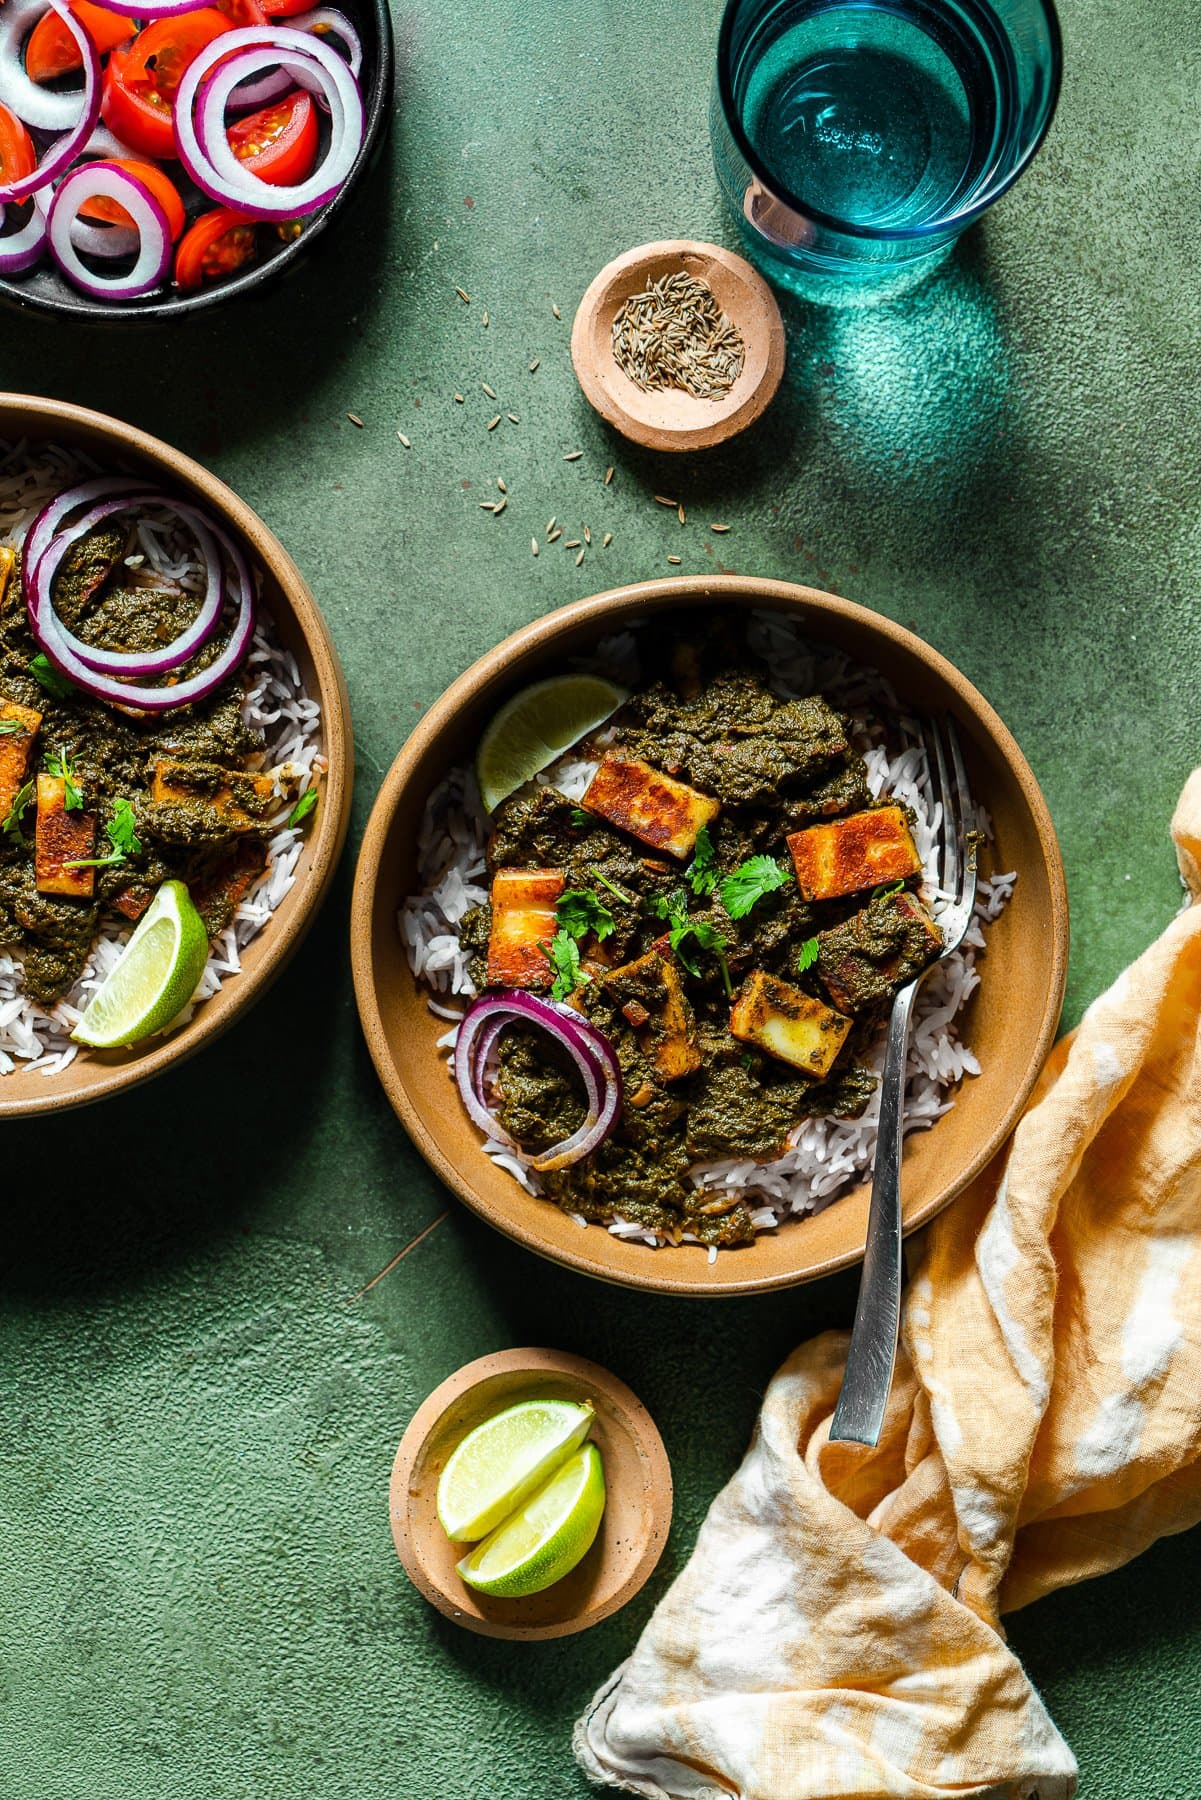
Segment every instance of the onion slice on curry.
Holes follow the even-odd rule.
[[[586,1116],[577,1130],[536,1157],[526,1159],[535,1171],[544,1172],[573,1165],[593,1153],[612,1132],[621,1108],[622,1076],[616,1053],[608,1038],[574,1009],[518,989],[507,989],[483,995],[470,1004],[460,1026],[454,1053],[455,1078],[467,1112],[480,1131],[526,1156],[520,1145],[502,1127],[488,1101],[486,1089],[487,1061],[504,1029],[516,1024],[541,1028],[568,1052],[584,1085],[586,1100]]]

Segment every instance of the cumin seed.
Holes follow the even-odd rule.
[[[535,358],[528,366],[531,373],[536,371],[540,365],[540,359]]]
[[[564,547],[568,549],[575,549],[580,547],[581,543],[581,539],[575,539],[571,540],[566,540]]]
[[[480,509],[492,512],[494,509],[494,503],[490,502],[479,502]]]
[[[352,412],[348,412],[346,416],[348,420],[358,428],[364,428],[364,422],[360,416]]]
[[[497,478],[497,486],[499,491],[503,494],[507,494],[507,488],[505,483],[502,478]]]
[[[556,523],[556,519],[553,515],[546,528],[548,536],[554,530]]]
[[[505,510],[507,503],[507,496],[503,496],[499,502],[495,504],[492,509],[494,516],[498,515]]]
[[[590,545],[592,540],[591,537],[590,528],[586,524],[583,528],[583,537],[585,544]]]
[[[686,515],[684,506],[681,502],[677,509],[678,518],[681,526],[685,525],[686,519]]]
[[[536,558],[539,554],[539,546],[537,538],[533,536],[531,538],[531,545],[532,555]]]
[[[455,402],[459,404],[464,404],[464,396],[460,393],[456,392],[454,395]]]
[[[561,313],[557,304],[552,303],[552,309],[553,316],[557,319],[561,319]]]
[[[701,279],[682,272],[653,281],[648,277],[645,292],[629,296],[614,318],[611,330],[611,349],[616,366],[642,391],[673,389],[687,392],[697,399],[719,399],[729,392],[743,370],[746,349],[741,332],[721,308],[709,285]]]
[[[562,459],[568,462],[573,462],[582,458],[583,452],[578,450],[567,454]]]
[[[456,287],[455,291],[464,304],[470,304],[470,297],[462,287]]]
[[[728,525],[715,523],[710,525],[710,530],[715,533],[720,534],[727,533],[730,529]]]
[[[491,399],[495,400],[496,394],[492,387],[484,381],[481,384],[484,394]]]
[[[489,325],[489,315],[486,309],[482,315],[482,326],[486,329]]]
[[[511,413],[511,412],[505,415],[509,421],[514,424],[519,424],[520,422],[518,416]]]
[[[581,566],[585,557],[585,551],[582,547],[575,559],[575,565],[577,568]]]
[[[611,484],[614,474],[614,468],[612,465],[607,468],[604,478],[604,485],[607,486]]]
[[[402,432],[398,430],[397,435],[398,439],[406,449],[411,448],[411,443],[408,437]]]
[[[557,528],[548,534],[548,542],[555,542],[558,538],[562,536],[562,528]]]
[[[667,508],[676,509],[680,503],[674,499],[658,494],[653,496],[656,503]]]
[[[613,537],[613,532],[606,532],[603,538],[602,547],[607,547],[611,544]]]
[[[489,421],[486,427],[487,431],[491,431],[499,425],[501,419],[501,415],[496,415],[493,419]]]
[[[676,555],[669,555],[666,560],[670,565],[679,565],[681,562],[681,558]]]

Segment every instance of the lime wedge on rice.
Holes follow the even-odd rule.
[[[89,1003],[71,1036],[77,1042],[101,1049],[129,1045],[167,1028],[187,1006],[204,971],[210,947],[207,932],[184,883],[171,879],[162,884],[108,977]]]
[[[453,1542],[473,1543],[487,1535],[528,1499],[586,1438],[594,1417],[592,1406],[553,1399],[521,1401],[490,1418],[467,1435],[451,1455],[442,1472],[437,1489],[437,1511],[440,1525]]]
[[[582,1560],[597,1535],[606,1500],[603,1467],[597,1445],[588,1442],[575,1452],[523,1506],[457,1564],[458,1573],[469,1586],[493,1596],[520,1597],[542,1591],[567,1575]]]
[[[499,710],[485,730],[477,752],[476,769],[482,799],[489,812],[606,719],[627,699],[626,692],[608,680],[590,674],[570,674],[551,678],[522,689]]]

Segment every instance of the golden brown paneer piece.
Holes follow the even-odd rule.
[[[699,831],[717,816],[721,802],[637,760],[625,759],[611,752],[605,755],[580,805],[644,842],[681,860],[692,854]]]
[[[263,820],[252,816],[235,802],[231,787],[221,788],[212,793],[201,793],[188,784],[186,766],[160,760],[155,766],[151,784],[151,798],[154,802],[196,805],[199,801],[209,806],[234,830],[262,830]],[[274,790],[274,776],[269,771],[251,778],[255,792],[266,797]]]
[[[12,577],[15,570],[17,560],[16,553],[10,546],[0,545],[0,612],[4,611]]]
[[[905,812],[899,806],[891,805],[864,811],[791,834],[787,839],[801,893],[807,902],[830,900],[896,880],[905,880],[920,872],[921,866]]]
[[[7,817],[21,788],[26,780],[34,741],[41,724],[42,715],[34,709],[24,707],[12,702],[0,702],[0,822]]]
[[[791,1065],[809,1077],[821,1080],[827,1075],[851,1029],[853,1022],[793,985],[757,969],[748,976],[731,1010],[730,1027],[732,1035]]]
[[[564,872],[557,869],[499,869],[494,876],[491,891],[491,924],[487,964],[488,985],[536,989],[550,987],[554,975],[547,952],[556,931],[555,908],[565,886]]]
[[[68,868],[70,862],[95,856],[95,816],[80,810],[68,811],[66,805],[66,782],[62,777],[39,773],[36,786],[37,810],[35,841],[35,877],[39,893],[90,900],[94,892],[95,868]]]
[[[153,897],[153,892],[150,888],[136,885],[129,885],[121,890],[110,902],[113,909],[132,922],[136,922],[148,908]]]
[[[699,1068],[703,1059],[697,1040],[695,1017],[685,995],[672,952],[656,947],[642,957],[611,971],[604,979],[604,986],[620,994],[623,988],[634,990],[621,1009],[628,1023],[637,1031],[640,1048],[652,1063],[660,1080],[665,1083],[683,1078]]]

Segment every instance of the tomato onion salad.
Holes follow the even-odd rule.
[[[170,283],[189,292],[236,274],[272,240],[290,241],[342,189],[362,148],[365,130],[361,39],[348,17],[330,6],[311,7],[304,0],[64,0],[0,0],[0,276],[21,275],[49,257],[67,282],[97,301],[135,301]]]

